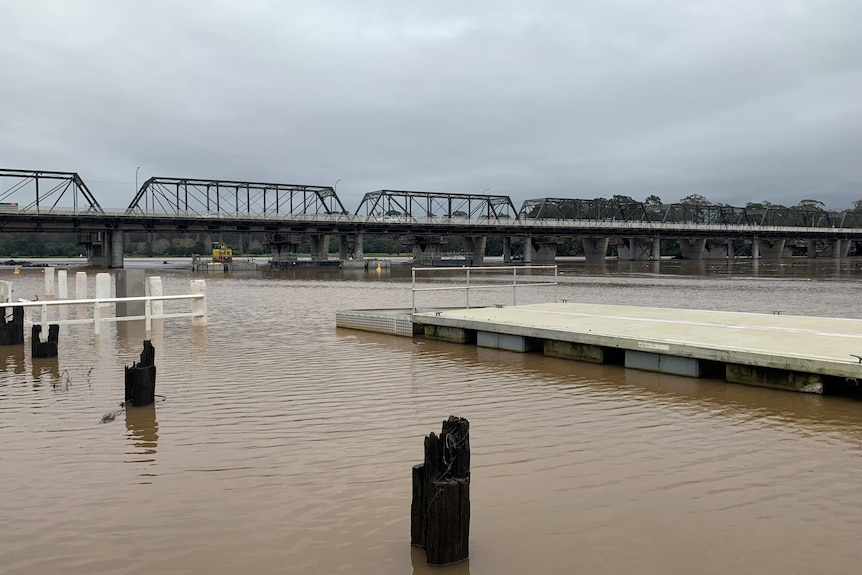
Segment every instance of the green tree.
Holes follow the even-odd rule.
[[[681,199],[679,203],[683,204],[692,205],[704,206],[711,205],[711,203],[708,199],[703,196],[699,194],[692,194]]]
[[[791,209],[795,209],[811,211],[816,211],[820,212],[825,211],[825,205],[822,201],[811,199],[803,199],[796,206],[792,206]]]

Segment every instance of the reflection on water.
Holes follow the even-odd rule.
[[[0,346],[0,372],[10,371],[16,374],[20,374],[25,371],[24,358],[24,345],[9,345],[7,346]]]
[[[185,318],[154,323],[150,336],[156,350],[157,390],[167,401],[127,411],[104,425],[98,421],[123,401],[124,366],[138,360],[146,335],[140,322],[106,323],[99,338],[90,326],[63,326],[57,358],[34,361],[23,345],[0,350],[0,483],[4,488],[0,557],[3,573],[275,573],[647,573],[858,573],[862,510],[857,491],[862,470],[859,401],[788,393],[481,348],[335,329],[333,316],[338,309],[410,306],[410,267],[395,266],[387,273],[300,269],[275,273],[207,276],[209,326],[192,328]],[[563,262],[557,298],[589,303],[760,311],[862,318],[856,302],[862,261],[794,260],[784,261]],[[409,547],[411,467],[421,459],[421,439],[451,414],[471,420],[472,464],[470,561],[444,568],[427,567],[423,551]],[[187,293],[191,273],[161,269],[165,294]],[[37,293],[43,278],[26,270],[14,280],[17,293]],[[523,301],[547,297],[526,288]]]
[[[126,454],[136,456],[126,461],[133,462],[155,462],[155,456],[158,443],[158,424],[156,420],[156,404],[136,407],[127,403],[125,411],[125,423],[129,440],[129,446],[133,449]]]
[[[455,564],[442,566],[429,566],[426,561],[426,555],[423,549],[416,547],[411,547],[411,560],[413,571],[413,575],[470,575],[470,560],[468,559]]]
[[[46,383],[52,384],[55,388],[61,386],[59,364],[59,357],[53,357],[51,358],[31,358],[31,365],[32,377],[35,385]]]

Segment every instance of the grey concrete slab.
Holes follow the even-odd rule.
[[[556,340],[682,357],[844,377],[862,377],[862,365],[852,354],[862,355],[862,320],[766,314],[566,303],[547,303],[531,305],[450,310],[413,314],[413,321],[421,324],[436,325],[536,338]]]

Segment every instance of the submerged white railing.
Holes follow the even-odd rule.
[[[487,289],[512,288],[512,305],[517,305],[517,289],[530,286],[547,286],[555,288],[554,298],[556,301],[556,291],[558,272],[558,265],[537,265],[533,266],[504,266],[470,267],[434,267],[412,268],[412,308],[415,313],[416,309],[416,292],[464,290],[466,295],[466,308],[470,308],[470,290],[483,290]],[[459,275],[460,271],[464,273],[464,285],[449,286],[417,287],[417,272],[435,272],[438,276],[444,273]],[[471,283],[471,274],[487,272],[497,272],[504,270],[511,275],[511,283],[498,284],[480,283]],[[518,281],[520,271],[522,279],[526,272],[531,272],[536,270],[553,270],[553,281]],[[551,276],[538,276],[550,279]]]
[[[206,289],[200,286],[200,292],[177,295],[164,295],[79,299],[70,299],[30,301],[20,299],[15,302],[0,303],[5,308],[21,307],[25,309],[24,325],[43,325],[42,333],[47,335],[49,324],[65,325],[72,324],[94,324],[94,334],[99,335],[101,322],[114,322],[144,320],[146,333],[152,332],[152,320],[175,318],[191,318],[193,326],[205,326],[207,322]],[[76,315],[84,309],[86,313],[92,310],[92,317],[69,319],[50,319],[49,308],[60,306],[76,306]],[[111,315],[107,307],[111,304],[131,304],[135,302],[144,302],[144,315]],[[190,312],[163,313],[163,301],[187,300],[191,302]],[[40,316],[37,321],[31,317],[31,312],[36,309],[40,310]],[[196,289],[193,283],[192,289]]]

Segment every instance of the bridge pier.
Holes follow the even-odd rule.
[[[124,234],[122,230],[104,230],[106,231],[92,232],[81,236],[79,243],[84,246],[87,256],[88,265],[92,267],[101,268],[108,268],[123,269],[124,241]]]
[[[413,236],[412,246],[411,246],[414,257],[414,263],[421,266],[433,266],[439,264],[441,260],[442,240],[441,236]]]
[[[298,249],[301,242],[301,237],[297,234],[288,234],[275,233],[267,236],[266,242],[270,247],[271,262],[278,267],[283,267],[295,264],[297,260]]]
[[[351,258],[358,260],[364,259],[363,240],[363,232],[358,232],[352,235],[346,234],[339,235],[339,257],[343,262]]]
[[[604,262],[607,252],[609,241],[609,237],[600,237],[582,236],[581,238],[587,262]]]
[[[348,260],[350,255],[347,237],[346,235],[339,235],[339,258],[342,262]]]
[[[487,242],[487,236],[464,236],[465,256],[467,258],[469,266],[482,266],[484,261],[485,250]]]
[[[637,260],[639,261],[660,259],[660,240],[657,238],[643,238],[632,237],[628,238],[624,238],[622,244],[617,245],[619,259],[624,260]]]
[[[329,237],[327,234],[309,234],[310,254],[312,261],[325,261],[328,259]]]
[[[693,239],[682,239],[678,240],[679,245],[682,258],[685,259],[698,260],[703,259],[706,246],[706,238],[695,238]]]
[[[837,259],[847,257],[849,252],[851,242],[848,240],[843,240],[839,238],[832,238],[822,240],[810,239],[806,240],[806,255],[808,258],[823,257],[829,257]]]
[[[110,232],[109,233],[111,237],[111,242],[110,267],[116,269],[122,269],[124,266],[123,260],[124,252],[124,233],[122,229],[117,229]]]
[[[768,239],[756,238],[752,248],[753,254],[755,245],[756,244],[759,257],[763,259],[777,259],[785,257],[790,257],[790,254],[786,253],[786,239]]]
[[[525,261],[538,264],[551,264],[555,263],[557,244],[556,238],[550,237],[532,237],[525,247]],[[530,253],[530,259],[526,260],[526,254],[529,249]]]

